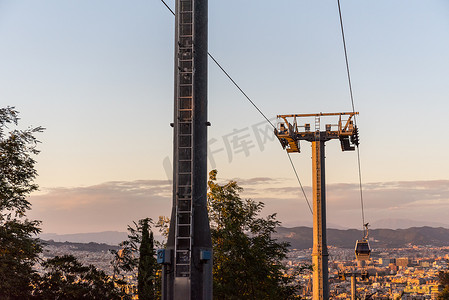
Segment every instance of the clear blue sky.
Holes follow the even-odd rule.
[[[131,221],[141,217],[170,214],[170,193],[164,161],[172,155],[173,66],[174,18],[161,2],[155,0],[137,1],[49,1],[0,0],[0,94],[2,106],[14,106],[21,112],[22,126],[41,125],[48,129],[40,137],[42,143],[38,163],[40,194],[35,194],[32,217],[42,219],[47,232],[81,232],[104,230],[124,230]],[[445,1],[358,1],[341,0],[356,107],[361,138],[361,154],[363,181],[366,185],[366,215],[372,222],[384,218],[419,219],[444,223],[449,202],[449,160],[446,155],[449,141],[446,135],[449,87],[449,3]],[[270,119],[278,114],[351,111],[336,1],[245,1],[229,0],[209,2],[209,50]],[[210,60],[209,67],[209,103],[211,167],[217,167],[221,179],[238,178],[248,186],[247,195],[267,203],[267,213],[279,211],[279,219],[289,226],[304,224],[311,220],[307,206],[298,191],[287,192],[298,188],[288,160],[279,143],[271,138],[262,142],[256,139],[254,128],[264,129],[263,119]],[[328,219],[330,223],[354,227],[360,224],[360,205],[357,195],[339,187],[358,183],[355,153],[341,153],[338,142],[334,141],[327,144]],[[309,145],[303,144],[303,152],[293,157],[303,184],[310,187],[311,167]],[[237,135],[247,141],[248,149],[234,148],[225,142]],[[265,178],[263,186],[255,178]],[[272,189],[258,195],[262,188]],[[174,1],[167,2],[173,8]]]

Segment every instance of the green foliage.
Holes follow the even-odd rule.
[[[449,288],[444,288],[442,292],[441,291],[437,298],[439,300],[449,300]]]
[[[150,217],[138,221],[138,223],[134,222],[134,226],[128,226],[128,239],[120,243],[121,249],[117,251],[111,251],[114,255],[114,259],[112,263],[114,268],[114,272],[118,277],[125,273],[137,273],[138,283],[138,291],[139,299],[160,299],[161,295],[161,266],[156,263],[155,244],[160,245],[154,241],[153,234],[151,226],[159,227],[161,232],[166,230],[166,224],[163,218],[155,225]]]
[[[113,265],[115,274],[119,275],[125,272],[135,272],[139,264],[139,251],[140,245],[142,241],[142,230],[143,224],[147,219],[148,224],[152,224],[152,220],[149,218],[139,220],[139,223],[133,222],[133,226],[128,226],[128,239],[122,242],[118,245],[122,248],[117,251],[111,251],[114,255]]]
[[[33,182],[37,175],[34,157],[40,152],[35,148],[39,142],[34,135],[44,130],[40,127],[30,128],[25,130],[11,129],[17,127],[19,119],[18,113],[13,107],[0,108],[0,299],[118,299],[122,296],[114,286],[113,281],[102,271],[98,270],[93,266],[82,266],[73,256],[56,257],[41,264],[47,273],[40,277],[33,268],[39,261],[39,255],[42,251],[42,246],[36,236],[40,231],[40,221],[26,219],[26,212],[31,209],[31,205],[27,197],[39,187]]]
[[[30,279],[36,275],[32,267],[38,259],[38,255],[42,248],[38,240],[31,236],[39,232],[37,226],[40,222],[27,220],[21,221],[8,219],[0,225],[0,299],[11,297],[26,298],[31,292],[32,288],[30,284]]]
[[[439,272],[439,283],[444,287],[443,291],[439,294],[437,299],[440,300],[449,300],[449,271],[443,271]]]
[[[149,219],[147,218],[142,221],[142,238],[139,250],[138,282],[138,293],[139,299],[144,300],[151,300],[155,299],[155,287],[156,271],[158,267],[155,256],[153,232],[149,230]]]
[[[30,209],[30,204],[26,199],[30,193],[38,189],[38,186],[33,182],[37,174],[34,166],[36,162],[32,157],[40,152],[35,148],[39,142],[34,136],[35,133],[42,132],[43,128],[39,127],[22,130],[15,129],[7,133],[5,131],[10,125],[17,126],[19,120],[17,111],[12,108],[9,107],[0,109],[0,200],[0,207],[3,214],[6,210],[16,216],[24,216],[26,211]]]
[[[445,287],[449,287],[449,271],[443,271],[439,272],[439,280],[440,284],[444,286]]]
[[[102,271],[97,269],[94,265],[85,266],[80,263],[76,258],[71,255],[65,255],[61,257],[57,256],[44,262],[42,265],[46,271],[45,275],[37,279],[35,283],[34,298],[46,300],[55,299],[122,299],[128,299],[125,294],[121,292],[116,288],[112,279]]]
[[[241,199],[239,193],[243,190],[235,181],[231,181],[224,185],[220,185],[216,183],[217,170],[212,170],[209,175],[210,179],[208,183],[209,190],[208,195],[209,214],[213,246],[214,260],[213,268],[214,292],[214,299],[296,299],[297,287],[293,283],[293,278],[285,274],[285,268],[282,263],[288,252],[288,243],[277,242],[270,236],[280,224],[276,219],[276,213],[264,218],[258,216],[265,204],[248,199]]]
[[[44,130],[40,127],[30,128],[24,130],[12,129],[8,127],[16,127],[19,121],[18,113],[13,107],[0,108],[0,299],[27,299],[32,291],[31,280],[36,274],[32,267],[38,259],[38,254],[43,250],[37,239],[32,236],[40,232],[39,221],[25,219],[26,212],[32,207],[27,198],[31,192],[36,191],[39,187],[33,182],[37,174],[35,167],[35,161],[33,157],[40,152],[36,149],[38,141],[33,135]]]
[[[154,226],[159,229],[159,231],[164,238],[167,239],[168,237],[169,230],[170,220],[168,217],[164,216],[159,216],[158,220]],[[165,242],[156,242],[156,246],[159,248],[165,248]]]

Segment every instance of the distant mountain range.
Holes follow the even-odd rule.
[[[403,247],[409,245],[422,245],[445,246],[449,246],[449,229],[440,227],[436,228],[426,226],[422,227],[414,227],[406,229],[373,229],[369,230],[370,244],[371,248],[394,248]],[[308,227],[299,227],[289,228],[279,227],[274,237],[281,241],[285,241],[290,243],[292,249],[306,249],[313,247],[312,234],[312,228]],[[344,248],[354,248],[357,239],[361,239],[363,236],[362,230],[350,229],[346,230],[332,229],[327,229],[327,240],[328,246],[334,246]]]
[[[66,234],[44,233],[39,235],[39,238],[43,240],[52,240],[55,242],[61,242],[84,243],[89,243],[91,242],[108,244],[109,245],[117,245],[121,242],[127,239],[127,232],[109,231],[105,231],[103,232],[88,233]]]
[[[426,226],[438,228],[437,227],[449,228],[449,223],[445,223],[419,220],[391,218],[385,218],[372,221],[374,220],[369,221],[370,229],[406,229],[414,227],[424,227]],[[283,223],[285,227],[300,227],[298,226],[312,227],[312,221],[311,220],[307,221],[304,221],[299,224],[297,223]],[[343,230],[353,228],[355,227],[350,227],[337,223],[327,222],[327,228],[339,229]]]
[[[449,224],[444,224],[444,223],[424,221],[405,219],[381,219],[374,222],[370,223],[370,228],[383,229],[406,229],[414,227],[423,227],[427,226],[432,227],[438,227],[449,228]],[[331,227],[336,228],[338,227],[328,226]]]
[[[449,246],[449,229],[440,227],[414,227],[406,229],[370,229],[369,233],[370,239],[370,244],[372,248],[394,248],[406,246],[410,244],[415,245]],[[106,232],[72,234],[61,235],[55,234],[42,234],[38,237],[44,240],[52,240],[56,242],[89,243],[93,242],[111,245],[117,245],[128,237],[126,232],[106,231]],[[281,241],[285,241],[290,243],[292,249],[304,249],[311,248],[313,244],[311,227],[300,226],[291,228],[279,227],[273,237]],[[329,246],[334,246],[344,248],[354,248],[357,239],[361,239],[363,236],[362,230],[350,229],[344,230],[327,228],[327,242]],[[156,235],[155,239],[160,239]]]
[[[75,251],[98,252],[108,252],[111,250],[119,250],[120,247],[115,245],[108,245],[104,243],[99,243],[91,242],[87,243],[65,242],[56,242],[53,240],[44,240],[43,242],[44,246],[51,246],[59,248],[63,247],[68,248],[69,248],[71,252]]]

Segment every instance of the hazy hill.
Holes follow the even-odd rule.
[[[369,231],[370,235],[370,243],[371,247],[388,248],[404,247],[408,244],[419,245],[449,246],[449,229],[440,227],[436,228],[430,227],[414,227],[406,229],[399,229],[395,230],[389,229],[373,229]],[[291,248],[302,249],[311,248],[313,244],[312,237],[312,228],[308,227],[300,227],[288,228],[280,227],[277,231],[276,238],[282,241],[286,241],[291,244]],[[329,246],[335,246],[343,248],[354,248],[357,239],[361,239],[363,236],[362,230],[351,229],[347,230],[327,229],[327,241]]]
[[[117,245],[121,242],[127,239],[127,232],[109,231],[104,232],[84,233],[70,234],[66,234],[44,233],[39,235],[39,238],[43,240],[52,240],[56,242],[62,242],[85,243],[91,243],[89,242],[102,243],[112,245]]]
[[[427,226],[436,228],[438,227],[449,228],[449,224],[446,224],[437,222],[423,221],[419,220],[401,219],[397,218],[393,219],[383,219],[377,220],[371,223],[370,224],[370,228],[377,229],[406,229],[414,227],[423,227]],[[341,229],[337,227],[331,226],[328,223],[329,227]]]
[[[45,246],[51,246],[59,248],[63,247],[64,248],[70,249],[70,251],[76,251],[99,252],[109,252],[109,250],[118,250],[120,246],[113,245],[109,245],[102,243],[97,243],[93,242],[85,243],[62,242],[56,242],[53,240],[44,240],[42,241]]]
[[[370,229],[370,245],[374,248],[387,248],[402,247],[408,244],[419,245],[449,246],[449,229],[438,227],[414,227],[406,229]],[[109,232],[86,233],[62,235],[50,234],[41,234],[39,237],[44,240],[52,240],[56,242],[89,243],[102,243],[110,245],[117,245],[128,237],[125,232],[119,232],[107,231]],[[274,237],[282,241],[287,241],[291,244],[291,248],[302,249],[311,248],[313,244],[312,239],[312,227],[299,226],[291,228],[279,227]],[[344,230],[340,229],[327,229],[327,236],[328,245],[346,248],[354,248],[357,239],[361,239],[363,235],[361,230],[351,229]],[[154,238],[160,239],[159,235]]]

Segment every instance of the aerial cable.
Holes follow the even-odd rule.
[[[171,13],[175,16],[175,13],[164,0],[161,0],[161,1]]]
[[[337,0],[339,16],[341,32],[344,51],[346,67],[348,81],[351,103],[352,107],[352,111],[355,112],[355,108],[354,101],[353,92],[350,73],[346,44],[342,16],[340,4],[340,0]],[[361,163],[360,158],[359,145],[357,145],[357,152],[358,174],[359,180],[360,200],[361,204],[362,222],[363,231],[365,232],[365,219],[364,210],[363,193],[362,184]],[[356,116],[354,114],[354,124],[357,128]]]
[[[255,108],[265,119],[274,129],[275,127],[272,123],[266,116],[257,106],[251,99],[235,81],[218,62],[208,51],[208,55],[214,62],[222,71],[235,86],[245,97]],[[160,0],[174,16],[175,16],[175,13],[168,5],[164,0]]]
[[[208,55],[214,62],[222,71],[234,85],[244,96],[254,107],[263,117],[275,130],[275,126],[257,106],[251,99],[236,82],[229,74],[208,51]],[[289,154],[288,152],[287,155],[289,159],[289,160],[296,177],[301,189],[308,206],[311,213],[313,214],[313,212],[305,192],[301,182],[298,174]],[[160,0],[173,15],[173,16],[177,15],[175,13],[164,0]]]
[[[286,152],[292,167],[303,194],[308,206],[311,213],[313,216],[313,211],[309,202],[306,194],[303,187],[297,172],[292,160],[289,153],[287,152]]]
[[[256,105],[249,97],[240,87],[225,70],[209,52],[208,53],[209,56],[223,72],[228,78],[237,88],[247,99],[256,109],[265,119],[274,129],[275,127],[272,123],[265,115]]]

